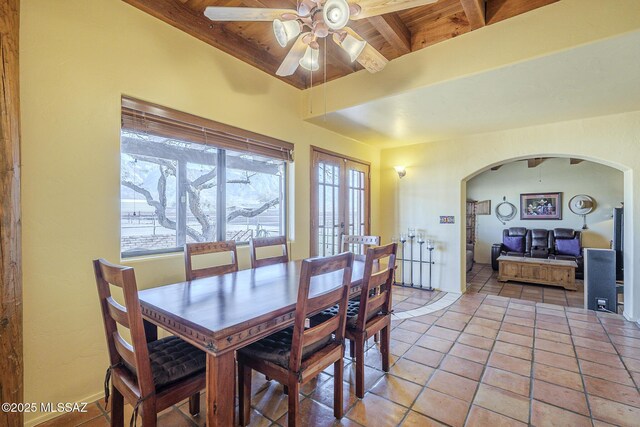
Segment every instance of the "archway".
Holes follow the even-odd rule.
[[[576,161],[586,161],[599,166],[605,166],[622,173],[623,198],[625,209],[625,219],[633,216],[633,178],[631,168],[603,159],[580,155],[574,155],[565,153],[557,154],[541,153],[539,152],[496,160],[478,169],[467,174],[461,181],[460,190],[461,209],[460,218],[465,218],[467,194],[467,184],[473,179],[490,170],[500,166],[524,160],[544,158],[559,158]],[[626,318],[636,320],[638,316],[634,314],[638,311],[638,307],[633,307],[634,301],[634,294],[638,293],[638,286],[634,281],[635,275],[633,259],[633,223],[625,224],[624,249],[625,259],[624,286],[624,301],[628,303],[624,308],[624,314]],[[465,257],[461,256],[461,282],[462,290],[466,292],[467,284],[467,272],[465,266]],[[467,229],[461,224],[460,242],[462,255],[465,255]],[[568,200],[564,200],[565,209]],[[515,203],[520,210],[517,199]],[[547,228],[542,224],[539,228]],[[504,227],[509,227],[508,222]]]

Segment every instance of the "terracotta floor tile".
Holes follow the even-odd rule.
[[[390,373],[396,376],[421,385],[425,384],[433,373],[434,369],[425,365],[414,362],[410,360],[401,358],[390,368]]]
[[[367,393],[364,398],[356,402],[356,403],[346,415],[346,417],[365,426],[370,425],[386,425],[391,426],[398,425],[404,416],[408,411],[408,409],[390,401],[371,393]]]
[[[437,326],[433,326],[425,333],[428,335],[433,336],[451,341],[455,341],[458,337],[460,333],[457,331]]]
[[[475,314],[476,317],[489,319],[491,320],[500,321],[502,320],[504,316],[504,312],[499,312],[491,310],[485,309],[479,309]]]
[[[533,327],[535,323],[536,322],[532,319],[528,319],[519,317],[511,316],[505,316],[503,320],[503,324],[506,323],[512,324],[529,327]]]
[[[398,328],[407,330],[421,334],[425,332],[429,327],[429,325],[424,323],[414,321],[411,319],[409,319],[404,322],[401,324],[397,326],[400,327]]]
[[[623,369],[624,367],[618,355],[606,352],[604,352],[584,347],[576,347],[575,349],[577,357],[580,359],[598,363],[612,367],[617,368]]]
[[[534,333],[534,328],[510,323],[503,323],[500,330],[516,334],[524,335],[529,337],[533,337]]]
[[[624,346],[616,344],[615,347],[617,351],[621,356],[638,359],[640,360],[640,350],[636,348]]]
[[[640,339],[640,329],[635,329],[621,328],[614,326],[605,326],[604,328],[609,334],[614,335],[621,335]]]
[[[430,315],[422,315],[424,316],[420,316],[411,318],[412,319],[410,320],[428,325],[434,324],[433,323],[438,320],[438,317]]]
[[[417,412],[411,410],[407,415],[401,425],[403,427],[446,427],[445,425],[439,422],[425,416]]]
[[[406,407],[410,407],[422,389],[421,386],[399,378],[392,375],[384,375],[370,390],[371,392],[401,405]]]
[[[471,325],[475,325],[482,326],[498,330],[500,329],[501,323],[498,321],[483,318],[475,317],[468,323]]]
[[[453,345],[453,342],[432,336],[428,335],[423,335],[416,343],[416,345],[444,353],[447,353]]]
[[[422,335],[419,333],[403,329],[400,328],[401,324],[399,327],[392,330],[391,333],[391,337],[396,340],[409,344],[414,344]]]
[[[402,356],[410,347],[411,349],[411,345],[400,341],[398,341],[392,338],[390,341],[390,353],[397,356]],[[348,352],[345,353],[348,354]]]
[[[458,312],[454,311],[452,311],[452,307],[450,307],[448,311],[441,317],[444,319],[454,320],[459,321],[466,323],[470,321],[472,317],[471,315]],[[473,312],[475,311],[475,307],[472,311]]]
[[[628,357],[622,357],[624,364],[629,371],[640,372],[640,361],[639,359],[635,359]]]
[[[332,380],[323,383],[317,387],[309,397],[314,400],[321,403],[330,408],[333,408],[334,384]],[[345,412],[358,400],[357,396],[355,394],[355,383],[343,381],[343,408]]]
[[[70,412],[40,424],[39,427],[53,427],[74,425],[78,425],[103,415],[102,411],[97,403],[89,403],[86,408],[86,412]]]
[[[434,374],[428,384],[428,387],[432,389],[468,402],[472,401],[478,384],[477,382],[445,371],[438,370]]]
[[[480,336],[469,334],[464,331],[460,336],[457,342],[474,347],[479,348],[486,350],[491,350],[494,344],[494,339],[485,338]]]
[[[570,412],[560,408],[535,400],[532,401],[531,420],[531,425],[543,427],[551,426],[582,427],[588,427],[592,425],[590,418]]]
[[[584,378],[584,382],[587,394],[593,395],[625,404],[637,407],[640,407],[640,394],[636,387],[631,387],[602,379],[586,376]]]
[[[637,426],[640,419],[640,409],[630,406],[604,399],[593,395],[589,395],[589,402],[593,417],[597,419],[617,425],[627,427],[632,427]]]
[[[464,333],[471,334],[491,339],[495,339],[498,333],[498,330],[489,327],[476,324],[470,324],[465,328]]]
[[[530,404],[528,398],[485,384],[481,384],[479,388],[473,403],[484,408],[521,421],[527,423],[529,418],[529,410]]]
[[[588,348],[595,350],[616,354],[616,351],[613,345],[607,342],[603,342],[599,340],[597,340],[581,337],[573,336],[572,338],[575,346],[583,347]]]
[[[559,333],[570,334],[570,329],[568,325],[560,324],[553,322],[549,322],[536,320],[535,327],[538,329],[547,330]]]
[[[532,349],[528,347],[525,347],[505,342],[497,341],[494,346],[493,351],[494,352],[500,353],[528,360],[532,360]]]
[[[425,388],[416,401],[412,409],[431,418],[454,427],[459,427],[463,426],[465,421],[470,404],[464,401],[428,388]]]
[[[509,308],[524,311],[531,312],[535,312],[535,309],[536,310],[534,305],[524,304],[517,302],[512,301],[509,305]]]
[[[516,309],[508,308],[506,314],[506,315],[511,316],[520,317],[530,319],[535,319],[535,312],[518,310]]]
[[[624,385],[633,386],[634,384],[628,372],[623,369],[618,369],[592,362],[581,360],[580,362],[580,366],[583,375],[586,375],[613,381]]]
[[[534,344],[536,349],[543,350],[568,356],[575,357],[575,353],[574,348],[572,345],[560,343],[543,339],[536,339]]]
[[[461,331],[466,327],[467,323],[463,321],[445,318],[443,317],[436,321],[434,325],[449,329],[451,329],[457,331]]]
[[[536,379],[541,380],[565,387],[580,391],[584,390],[582,377],[579,373],[537,363],[534,363],[533,370],[533,377]]]
[[[458,343],[456,343],[452,348],[449,353],[450,354],[456,356],[479,363],[485,364],[488,358],[489,354],[488,350],[484,350]]]
[[[535,362],[575,372],[579,372],[578,365],[577,361],[575,357],[571,357],[558,354],[536,349],[534,352],[534,358]]]
[[[548,340],[562,343],[567,344],[573,344],[572,340],[570,335],[565,334],[551,331],[536,329],[535,333],[535,337]]]
[[[533,337],[526,336],[513,333],[505,331],[500,331],[497,336],[497,340],[509,343],[527,347],[533,347]]]
[[[526,427],[527,424],[518,421],[504,416],[500,414],[490,411],[479,406],[473,405],[469,413],[465,427],[485,427],[489,426],[494,427]]]
[[[408,359],[418,363],[432,367],[437,368],[444,355],[439,352],[418,346],[413,346],[410,350],[405,353],[403,357],[404,359]]]
[[[574,337],[580,337],[594,340],[606,343],[608,343],[609,339],[607,335],[603,332],[593,331],[589,329],[584,329],[582,328],[570,327],[571,333]]]
[[[623,345],[629,347],[640,349],[640,339],[625,336],[617,335],[612,335],[610,338],[612,342],[619,345]]]
[[[589,416],[589,410],[588,408],[585,394],[582,392],[563,387],[553,384],[538,380],[534,380],[533,389],[533,398],[537,400],[551,404],[584,415]]]
[[[529,377],[531,374],[531,368],[532,364],[530,361],[499,353],[493,352],[490,356],[487,365],[493,367],[503,370],[515,373],[520,375]]]
[[[457,374],[475,381],[479,381],[481,377],[484,367],[484,365],[451,355],[447,355],[441,363],[439,369],[445,371]]]
[[[305,399],[300,404],[299,408],[300,414],[300,418],[305,425],[316,426],[324,426],[333,424],[336,420],[334,416],[333,410],[331,407],[327,407],[311,399]],[[283,425],[287,425],[288,421],[288,412],[284,416],[277,420],[278,424]],[[252,426],[254,420],[252,419]]]
[[[482,383],[488,384],[523,396],[528,397],[530,390],[530,378],[513,373],[509,371],[502,370],[491,367],[487,367],[482,379]]]

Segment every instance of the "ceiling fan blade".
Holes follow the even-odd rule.
[[[300,34],[278,69],[276,72],[276,75],[281,76],[289,76],[293,74],[298,68],[300,59],[303,57],[307,47],[307,43],[304,43],[303,38],[309,34],[308,32]]]
[[[281,19],[282,15],[287,14],[292,14],[297,15],[297,11],[292,9],[251,8],[243,7],[220,7],[210,6],[205,9],[204,13],[206,17],[213,21],[272,21],[276,19]]]
[[[423,6],[437,2],[437,0],[355,0],[350,4],[357,4],[362,10],[357,14],[352,14],[350,19],[355,20],[363,19],[369,17],[398,11]]]
[[[356,61],[371,73],[375,73],[381,71],[386,65],[388,61],[384,56],[368,43],[366,43],[365,47],[356,59]],[[363,41],[365,40],[349,27],[342,28],[350,35],[359,40]],[[339,36],[334,33],[333,38],[334,42],[344,49]]]

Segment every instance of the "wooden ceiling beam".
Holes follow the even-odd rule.
[[[472,30],[478,29],[486,25],[485,18],[485,0],[460,0],[462,6],[465,13],[467,17]]]
[[[394,48],[399,55],[403,55],[411,52],[411,32],[395,12],[383,15],[366,18],[390,45]]]
[[[546,158],[535,158],[531,159],[527,159],[528,167],[529,168],[534,168],[542,164],[545,159]]]
[[[487,0],[486,7],[486,13],[485,15],[487,24],[492,24],[512,17],[559,1],[560,0]]]
[[[260,48],[234,33],[226,30],[223,24],[218,24],[211,21],[204,16],[174,0],[122,0],[127,3],[191,35],[226,53],[231,55],[273,76],[280,65],[279,61],[265,50]],[[305,79],[297,74],[280,79],[298,88],[305,89],[306,85]]]

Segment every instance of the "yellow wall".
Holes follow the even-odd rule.
[[[640,254],[640,235],[634,217],[640,210],[640,112],[628,113],[469,136],[451,140],[386,149],[381,152],[381,194],[396,203],[381,204],[381,226],[383,241],[410,227],[418,228],[436,241],[435,262],[433,279],[434,287],[457,292],[464,290],[464,262],[463,247],[466,180],[495,165],[511,160],[533,157],[576,157],[602,163],[620,169],[624,174],[625,236],[625,317],[636,320],[640,319],[640,270],[636,272]],[[439,224],[439,215],[456,215],[456,225]],[[393,168],[394,164],[406,166],[407,175],[400,180]]]
[[[21,9],[21,97],[22,119],[25,402],[65,402],[99,398],[108,357],[90,261],[98,256],[119,262],[119,154],[120,96],[125,94],[295,143],[295,160],[291,181],[292,258],[307,257],[309,248],[309,146],[315,145],[372,162],[372,229],[378,228],[379,151],[300,120],[300,91],[203,43],[118,0],[24,0]],[[134,261],[140,288],[176,281],[184,278],[181,255],[171,255]],[[41,414],[26,414],[29,425],[44,418]],[[246,266],[246,251],[240,251],[241,262]]]

